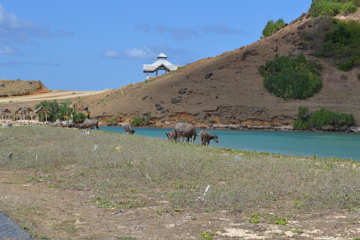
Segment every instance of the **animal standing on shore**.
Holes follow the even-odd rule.
[[[166,133],[168,140],[175,140],[176,142],[176,132],[174,129],[171,131]]]
[[[96,119],[86,119],[83,123],[77,124],[75,126],[76,128],[85,129],[89,129],[96,128],[96,130],[99,130],[99,126],[98,125],[99,121]]]
[[[131,124],[127,122],[128,123],[124,123],[123,125],[124,129],[127,134],[134,134],[135,132],[135,130],[133,129]]]
[[[201,145],[209,145],[210,141],[211,140],[216,141],[214,142],[218,143],[218,137],[217,135],[213,135],[208,132],[209,131],[201,130],[199,134],[200,139],[201,143]]]
[[[174,126],[174,130],[176,134],[175,136],[175,140],[178,141],[179,138],[183,138],[182,142],[183,142],[185,137],[187,143],[188,142],[189,142],[191,138],[191,142],[194,143],[197,135],[196,134],[196,129],[192,124],[178,123]]]

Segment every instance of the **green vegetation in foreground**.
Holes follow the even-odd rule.
[[[336,15],[341,13],[343,14],[354,13],[360,5],[360,1],[358,0],[313,0],[311,6],[309,10],[310,15],[313,17],[317,17],[323,15],[335,16]]]
[[[279,56],[277,53],[274,60],[266,61],[266,64],[259,67],[259,72],[264,78],[264,87],[271,93],[278,97],[286,99],[290,98],[297,99],[304,99],[312,96],[320,90],[322,86],[322,81],[319,75],[320,75],[321,66],[309,60],[301,53],[295,58],[288,56]]]
[[[275,33],[282,28],[285,27],[285,23],[283,19],[279,18],[276,22],[272,20],[269,20],[266,25],[262,32],[263,36],[266,37],[273,35]]]
[[[336,131],[344,127],[348,127],[355,126],[355,120],[353,115],[351,114],[340,113],[336,112],[323,108],[312,113],[309,113],[309,108],[301,106],[298,109],[298,119],[294,123],[294,128],[301,130],[314,129],[312,128],[320,129],[326,126],[332,126]]]
[[[360,44],[360,23],[355,21],[343,21],[327,16],[323,16],[314,20],[313,27],[306,30],[301,34],[301,38],[306,41],[310,42],[310,46],[314,51],[313,56],[325,58],[332,62],[337,66],[339,70],[348,71],[359,65],[360,61],[360,48],[358,47]]]
[[[252,212],[262,208],[305,212],[346,209],[351,211],[359,208],[360,196],[360,178],[359,163],[337,159],[303,158],[262,153],[238,151],[197,145],[176,143],[159,139],[150,139],[142,136],[94,131],[86,135],[80,130],[67,129],[51,127],[15,127],[2,129],[2,141],[0,168],[11,170],[27,170],[35,174],[29,177],[29,181],[49,181],[50,185],[65,189],[86,190],[97,192],[98,196],[94,200],[100,207],[109,206],[121,208],[128,208],[151,204],[148,199],[169,200],[174,208],[201,209],[212,212],[222,210],[233,212],[247,211]],[[204,190],[209,184],[210,188],[204,198]],[[12,158],[8,159],[9,151],[13,153]]]

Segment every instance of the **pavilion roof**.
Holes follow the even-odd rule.
[[[163,53],[161,53],[156,57],[159,58],[165,58],[166,60],[167,56]]]
[[[173,71],[177,70],[179,66],[171,64],[170,62],[164,59],[160,59],[158,60],[152,64],[144,64],[143,67],[143,72],[150,72],[150,73],[154,72],[158,69],[160,69],[164,68],[168,70],[169,71]]]

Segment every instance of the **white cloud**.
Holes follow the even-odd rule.
[[[125,59],[138,60],[155,61],[157,57],[160,53],[164,53],[169,57],[169,61],[175,64],[179,64],[174,62],[180,62],[180,64],[191,62],[197,59],[199,57],[193,52],[189,52],[188,50],[180,48],[174,48],[170,46],[144,46],[142,47],[136,47],[129,49],[121,51],[117,51],[112,49],[108,49],[101,54],[101,57],[116,59],[120,58]]]
[[[156,54],[147,47],[139,47],[141,48],[137,48],[129,49],[124,51],[125,55],[126,58],[135,59],[149,59],[153,58],[158,54]]]
[[[0,45],[0,55],[2,54],[15,55],[19,54],[19,52],[11,47],[6,45]]]
[[[227,34],[245,34],[245,32],[244,31],[232,28],[229,27],[224,25],[213,25],[211,26],[206,26],[201,29],[202,32],[205,33],[212,33]]]
[[[109,58],[120,58],[121,56],[121,54],[115,50],[111,49],[107,49],[109,50],[105,50],[101,55],[102,57]]]
[[[221,25],[217,25],[205,26],[200,29],[193,28],[189,27],[185,28],[172,28],[165,25],[153,25],[149,24],[145,23],[147,24],[142,24],[135,27],[137,29],[144,31],[154,31],[158,32],[162,34],[166,33],[170,33],[175,39],[181,40],[185,40],[194,37],[198,37],[209,33],[230,34],[246,34],[244,31],[228,27],[229,26]]]
[[[51,61],[47,61],[45,62],[40,62],[36,63],[36,65],[41,66],[56,66],[54,67],[59,66],[60,66],[62,65],[58,63],[54,63]]]
[[[40,38],[68,37],[73,35],[73,33],[64,31],[60,31],[56,33],[51,32],[47,26],[39,25],[28,19],[24,19],[19,17],[14,14],[7,12],[4,7],[0,3],[0,54],[19,54],[19,51],[15,51],[12,46],[19,44],[26,44],[33,43],[33,39]]]
[[[38,27],[36,24],[31,21],[26,19],[22,19],[18,17],[14,14],[7,13],[5,9],[3,8],[1,4],[0,5],[0,28],[3,29],[37,29]]]

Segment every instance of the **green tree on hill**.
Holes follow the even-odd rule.
[[[283,19],[279,18],[275,23],[273,20],[269,20],[266,25],[262,32],[263,36],[266,37],[270,36],[275,33],[282,28],[285,27],[285,23]]]

